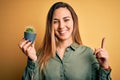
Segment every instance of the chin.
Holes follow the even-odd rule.
[[[67,36],[63,36],[58,38],[63,41],[71,39],[71,37]]]

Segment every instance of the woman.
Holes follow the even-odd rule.
[[[33,44],[27,40],[23,39],[20,41],[19,46],[21,50],[25,53],[28,58],[28,60],[27,65],[22,78],[24,80],[110,80],[110,72],[111,70],[109,66],[108,59],[108,53],[105,51],[104,46],[104,42],[101,43],[103,43],[101,48],[95,50],[95,52],[92,51],[92,49],[86,46],[82,45],[82,42],[79,33],[78,22],[78,18],[75,12],[72,7],[68,4],[63,2],[57,2],[51,7],[48,13],[46,25],[46,29],[45,36],[43,41],[43,45],[37,53],[37,55]],[[93,54],[94,52],[94,56]]]

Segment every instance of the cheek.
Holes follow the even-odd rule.
[[[52,24],[52,28],[54,29],[55,32],[57,30],[58,26],[54,24]]]
[[[73,31],[73,22],[71,22],[68,24],[71,31]]]
[[[55,32],[56,30],[57,32],[57,26],[53,26]]]
[[[55,34],[59,33],[57,31],[58,26],[53,26],[54,34]]]

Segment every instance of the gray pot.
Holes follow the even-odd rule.
[[[32,33],[24,32],[24,38],[27,40],[32,41],[32,43],[33,43],[36,37],[36,33]]]

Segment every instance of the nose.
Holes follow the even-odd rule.
[[[59,24],[59,28],[61,29],[65,27],[65,23],[61,20]]]

